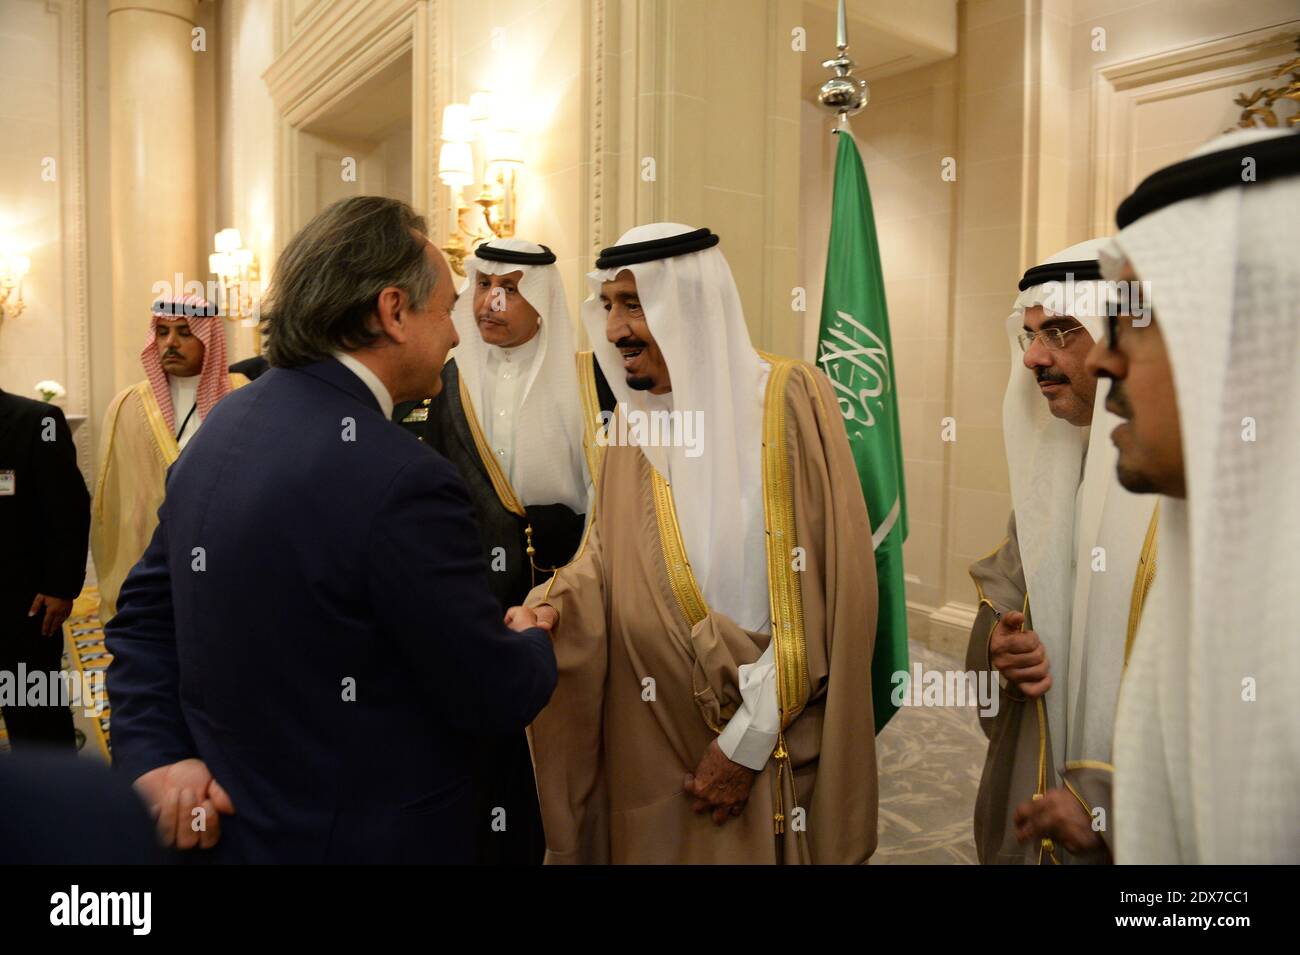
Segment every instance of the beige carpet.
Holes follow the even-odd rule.
[[[871,864],[976,864],[971,816],[987,746],[974,707],[902,707],[876,740],[880,783],[879,844]],[[909,647],[912,663],[920,662],[925,669],[961,669],[961,663],[913,641]]]

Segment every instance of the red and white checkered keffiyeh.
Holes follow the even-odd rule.
[[[223,320],[215,308],[201,296],[188,294],[181,297],[165,297],[155,301],[152,307],[148,335],[141,357],[152,391],[170,429],[174,432],[177,425],[168,379],[157,350],[157,322],[160,317],[169,319],[186,318],[191,332],[199,338],[205,348],[197,394],[198,413],[201,420],[207,416],[218,401],[231,391]]]

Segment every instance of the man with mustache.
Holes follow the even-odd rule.
[[[438,397],[397,405],[393,418],[456,465],[470,491],[490,586],[504,613],[573,556],[582,536],[590,486],[588,454],[598,451],[587,438],[599,410],[598,389],[606,396],[605,407],[612,407],[612,396],[589,352],[575,357],[566,298],[554,253],[545,246],[513,237],[480,244],[466,263],[467,284],[451,315],[460,340],[453,358],[444,365]],[[521,731],[506,738],[479,740],[475,754],[475,829],[478,861],[484,864],[541,864],[545,848],[527,739]],[[584,415],[584,402],[592,403],[593,413]]]
[[[140,356],[147,378],[120,392],[110,404],[105,417],[92,511],[91,544],[100,595],[99,619],[106,623],[115,615],[118,595],[127,574],[143,554],[157,524],[157,511],[163,499],[166,472],[221,398],[248,381],[241,375],[227,373],[224,321],[216,307],[199,296],[163,297],[153,303],[147,340]]]
[[[1013,362],[1002,413],[1013,509],[1004,543],[970,568],[980,602],[966,657],[969,670],[998,670],[1002,685],[997,714],[980,720],[990,742],[975,808],[974,825],[978,857],[983,864],[1101,863],[1109,861],[1110,818],[1109,771],[1112,718],[1125,656],[1128,607],[1152,505],[1120,488],[1113,475],[1113,451],[1104,438],[1116,420],[1096,402],[1097,381],[1083,366],[1090,346],[1101,333],[1106,297],[1097,261],[1098,239],[1065,249],[1025,273],[1007,328]]]
[[[636,227],[598,257],[581,317],[619,405],[597,440],[604,446],[592,514],[578,557],[527,598],[541,620],[551,621],[560,675],[555,696],[530,727],[549,862],[622,863],[863,863],[876,845],[877,792],[870,675],[877,605],[870,523],[835,394],[826,376],[803,362],[758,353],[751,345],[736,286],[713,233],[672,223]]]
[[[1124,420],[1112,432],[1119,480],[1133,492],[1157,496],[1159,571],[1146,601],[1115,719],[1116,861],[1147,864],[1296,863],[1300,857],[1300,713],[1294,688],[1300,681],[1300,641],[1296,640],[1295,609],[1300,593],[1294,559],[1300,524],[1296,493],[1300,483],[1300,270],[1296,257],[1300,235],[1300,132],[1276,130],[1241,130],[1215,139],[1188,159],[1152,173],[1118,208],[1119,233],[1101,257],[1108,278],[1141,281],[1142,301],[1118,301],[1105,339],[1095,345],[1087,362],[1097,375],[1114,381],[1108,406]]]

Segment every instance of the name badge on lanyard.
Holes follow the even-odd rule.
[[[16,472],[13,470],[0,470],[0,496],[15,496],[16,492]]]

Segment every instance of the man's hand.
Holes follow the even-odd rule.
[[[504,619],[505,624],[511,629],[517,632],[533,628],[539,628],[549,633],[558,621],[558,615],[554,608],[549,605],[543,604],[533,608],[521,606],[511,607],[507,612]]]
[[[52,636],[60,632],[60,628],[71,612],[73,601],[69,599],[50,596],[37,593],[27,616],[33,618],[44,605],[44,616],[41,629],[42,634],[46,636]]]
[[[740,815],[747,801],[756,772],[727,758],[715,739],[710,744],[694,772],[685,776],[683,790],[689,796],[694,797],[693,810],[698,814],[710,810],[714,822],[720,826],[731,817]]]
[[[157,827],[159,839],[165,847],[174,847],[184,850],[198,846],[205,849],[214,847],[220,838],[220,814],[231,815],[236,811],[231,798],[212,776],[205,763],[195,757],[146,772],[135,780],[134,786],[148,807]],[[203,830],[195,831],[198,819],[202,820]],[[199,815],[193,813],[196,808],[204,810]]]
[[[1093,830],[1091,818],[1079,801],[1065,788],[1050,789],[1040,798],[1027,801],[1018,806],[1013,817],[1018,842],[1023,844],[1033,839],[1050,838],[1076,855],[1102,848],[1105,842],[1099,833]]]
[[[1039,636],[1033,630],[1025,631],[1020,630],[1025,620],[1023,613],[1011,611],[1003,615],[997,624],[989,642],[989,654],[991,663],[1009,683],[1016,687],[1025,697],[1031,699],[1039,697],[1046,693],[1052,684],[1048,658]]]

